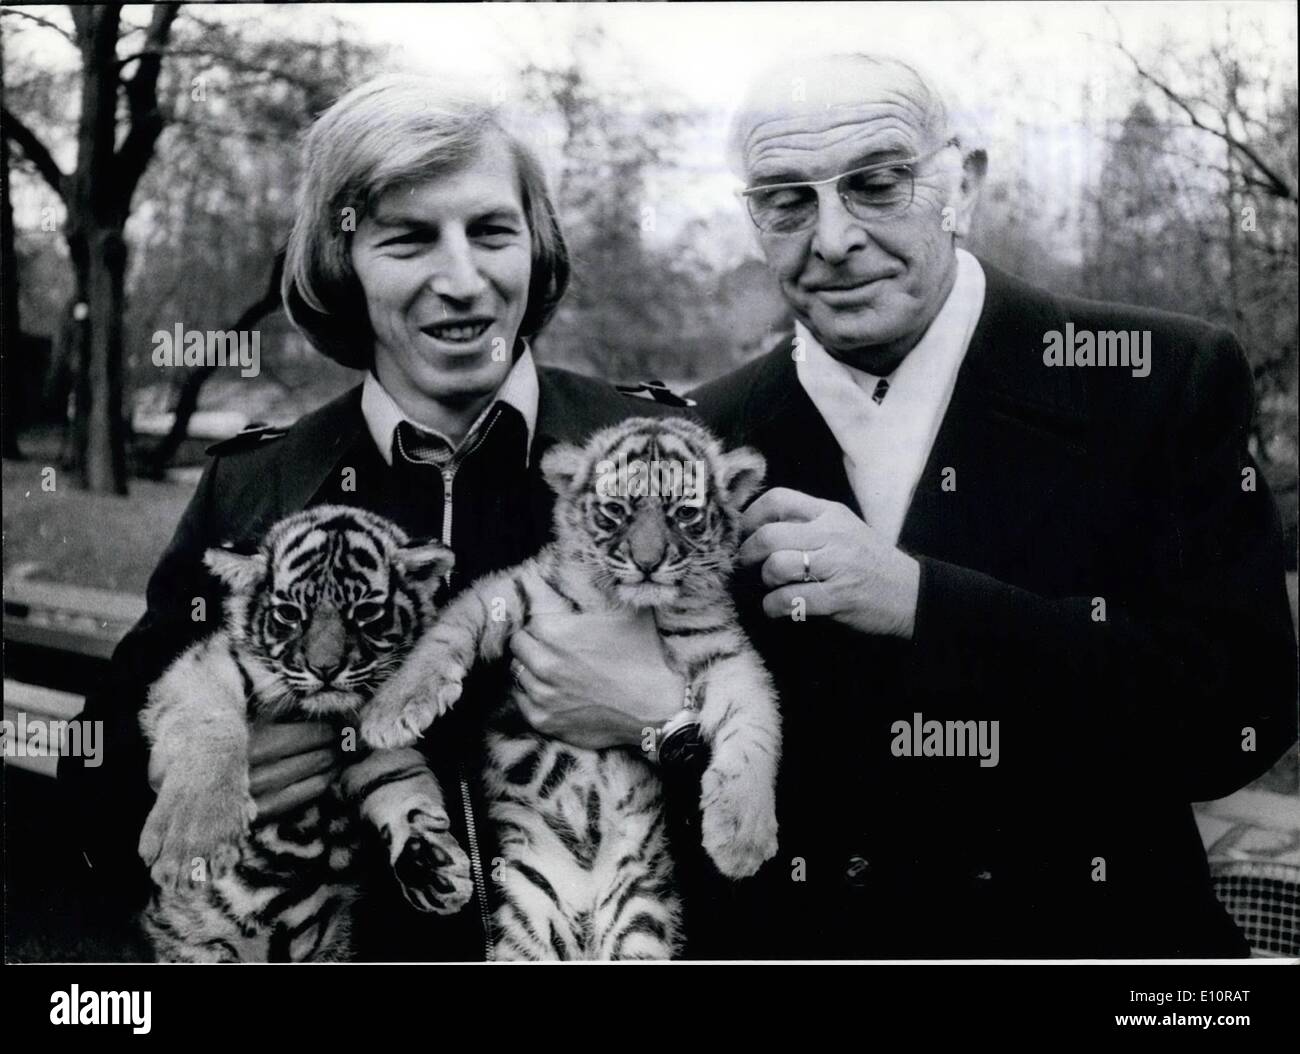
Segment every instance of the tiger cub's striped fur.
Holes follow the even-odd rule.
[[[171,961],[291,961],[347,959],[352,906],[359,895],[363,861],[356,813],[382,838],[402,893],[419,910],[448,913],[463,907],[472,890],[468,859],[451,834],[440,787],[421,754],[413,748],[373,751],[348,767],[327,794],[279,819],[255,826],[249,772],[249,727],[260,721],[317,720],[343,726],[363,713],[368,700],[432,619],[438,579],[452,567],[452,553],[438,545],[416,546],[392,523],[363,509],[319,505],[272,525],[253,556],[212,548],[204,563],[229,586],[221,630],[185,651],[153,686],[140,722],[152,747],[149,768],[159,792],[138,844],[155,880],[156,892],[142,920],[159,959]]]
[[[760,454],[746,448],[727,453],[706,430],[682,418],[636,418],[596,434],[583,448],[563,444],[548,451],[541,466],[556,494],[556,541],[518,568],[480,580],[449,605],[397,674],[381,689],[363,719],[362,734],[374,745],[407,745],[460,696],[463,679],[476,661],[498,659],[515,629],[555,611],[595,613],[648,608],[653,614],[667,661],[692,684],[712,757],[702,782],[702,843],[722,873],[734,879],[752,874],[776,852],[775,782],[780,743],[779,713],[770,678],[739,625],[726,588],[737,546],[740,509],[760,485],[765,466]],[[654,767],[634,750],[581,750],[533,732],[517,713],[518,686],[489,722],[486,790],[503,860],[494,867],[500,899],[493,926],[498,959],[670,958],[681,950],[683,939],[659,782]]]

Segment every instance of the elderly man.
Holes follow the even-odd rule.
[[[910,66],[886,58],[845,54],[774,70],[753,89],[734,122],[733,152],[760,247],[797,320],[792,340],[696,393],[702,416],[732,443],[753,444],[768,458],[770,489],[747,510],[741,609],[779,685],[787,738],[778,798],[782,852],[751,885],[719,891],[711,935],[697,934],[694,954],[808,957],[1220,956],[1245,954],[1245,943],[1213,896],[1189,802],[1223,796],[1264,772],[1295,737],[1295,645],[1284,587],[1278,514],[1247,452],[1252,375],[1233,335],[1192,318],[1047,294],[956,248],[969,229],[986,159],[953,135],[941,98]]]

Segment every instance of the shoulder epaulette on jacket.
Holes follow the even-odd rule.
[[[271,426],[261,422],[252,422],[234,436],[210,445],[205,449],[208,455],[224,455],[252,449],[270,441],[280,438],[288,432],[287,428]]]
[[[695,400],[679,395],[671,390],[660,380],[650,380],[636,385],[615,385],[616,389],[626,395],[671,406],[682,407],[691,407],[696,405]]]

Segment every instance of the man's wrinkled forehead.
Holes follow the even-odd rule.
[[[756,83],[738,111],[731,139],[732,161],[741,175],[770,178],[784,173],[764,171],[780,160],[814,164],[818,155],[830,152],[838,155],[861,154],[867,164],[878,153],[882,159],[921,148],[945,122],[940,100],[910,67],[893,61],[848,57],[785,64],[768,72]],[[813,178],[821,173],[808,172],[802,178]]]

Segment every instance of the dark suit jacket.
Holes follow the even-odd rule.
[[[137,721],[148,687],[180,652],[220,623],[221,588],[200,564],[205,549],[227,541],[257,539],[273,522],[304,507],[325,502],[358,504],[393,517],[413,535],[438,536],[443,488],[436,475],[423,486],[384,464],[364,423],[359,387],[305,417],[280,437],[260,442],[254,437],[220,444],[147,588],[147,612],[116,648],[107,683],[89,697],[82,718],[104,721],[104,764],[92,769],[65,759],[59,778],[80,821],[76,828],[99,890],[110,887],[125,906],[141,903],[150,886],[136,853],[139,832],[155,797],[147,784],[147,750]],[[538,465],[545,450],[557,441],[581,442],[593,431],[633,416],[665,413],[662,405],[622,395],[604,383],[558,369],[541,368],[538,418],[527,469],[523,464],[523,423],[516,413],[505,439],[479,444],[457,473],[453,546],[458,556],[452,591],[483,573],[512,565],[537,552],[550,539],[553,496]],[[449,919],[421,915],[403,905],[392,882],[381,882],[363,909],[358,948],[362,958],[471,959],[483,957],[482,916],[475,903]],[[457,785],[462,766],[472,770],[474,700],[504,690],[502,663],[472,675],[463,700],[436,735],[422,741],[444,788],[455,834],[467,848],[464,806]],[[481,856],[490,868],[492,850],[479,801]],[[191,617],[195,597],[206,600],[207,622],[195,623]]]
[[[899,543],[922,565],[914,640],[871,638],[822,619],[768,621],[757,607],[763,591],[752,574],[737,585],[745,621],[778,681],[786,736],[778,802],[782,852],[752,883],[714,891],[712,947],[720,954],[803,957],[1220,955],[1244,953],[1244,943],[1214,898],[1189,802],[1225,796],[1267,770],[1296,736],[1295,654],[1277,512],[1261,476],[1243,489],[1253,385],[1243,353],[1232,334],[1188,317],[1050,295],[986,265],[987,299]],[[753,444],[768,458],[768,481],[857,508],[835,440],[798,382],[788,343],[696,392],[701,416],[731,444]],[[1000,764],[981,769],[975,759],[894,757],[891,724],[918,713],[926,720],[1000,720]],[[1125,368],[1044,366],[1044,333],[1075,329],[1151,331],[1151,374],[1137,379]],[[947,468],[955,469],[955,490],[942,486]]]

